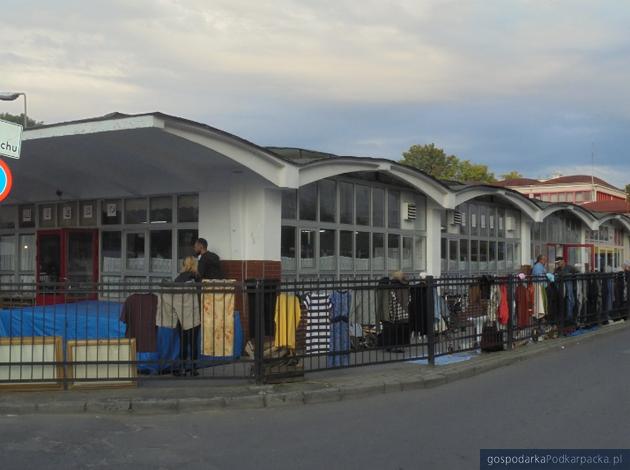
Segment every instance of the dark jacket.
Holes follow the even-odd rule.
[[[208,251],[202,255],[198,261],[197,271],[200,279],[224,279],[224,276],[219,257],[214,253]]]
[[[195,282],[199,280],[197,274],[189,271],[185,271],[187,272],[181,272],[174,280],[174,282],[179,283],[191,282]]]

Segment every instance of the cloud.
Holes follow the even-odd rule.
[[[626,59],[630,50],[630,6],[620,2],[593,2],[585,0],[495,0],[473,1],[431,0],[354,1],[346,0],[260,0],[174,0],[96,1],[60,0],[56,2],[4,0],[0,88],[27,90],[32,116],[49,122],[104,114],[112,111],[135,112],[159,110],[207,122],[263,144],[304,146],[339,153],[396,157],[411,144],[433,142],[466,159],[487,163],[497,172],[518,169],[529,175],[547,171],[551,160],[563,168],[588,161],[591,141],[600,146],[610,168],[629,173],[627,127],[630,122],[630,63]],[[4,109],[20,112],[18,103]]]

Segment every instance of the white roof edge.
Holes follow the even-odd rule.
[[[141,115],[82,122],[78,122],[55,125],[48,127],[29,129],[24,130],[22,136],[23,141],[67,136],[84,135],[105,132],[155,127],[156,128],[161,128],[165,125],[162,120],[153,115]]]

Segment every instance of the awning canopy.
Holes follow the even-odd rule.
[[[237,137],[203,125],[157,113],[131,116],[116,114],[95,119],[41,127],[25,131],[21,159],[8,162],[13,174],[13,191],[5,203],[26,203],[58,200],[60,191],[63,199],[78,199],[124,197],[183,192],[195,192],[207,190],[214,180],[232,172],[252,172],[264,177],[269,176],[270,182],[278,171],[269,171],[269,165],[274,169],[287,164],[279,157]]]

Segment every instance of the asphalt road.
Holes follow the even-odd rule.
[[[485,374],[432,389],[382,395],[354,401],[279,409],[236,410],[174,415],[142,416],[0,416],[0,469],[20,469],[116,468],[121,469],[322,469],[478,469],[479,448],[630,448],[630,330],[625,330]]]

